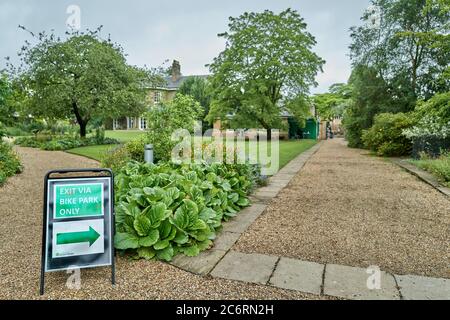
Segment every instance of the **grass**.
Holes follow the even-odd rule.
[[[411,160],[410,162],[415,165],[429,172],[437,177],[442,183],[448,187],[450,187],[450,151],[436,159],[432,159],[426,157],[419,160]]]
[[[69,153],[83,156],[96,160],[101,161],[105,153],[106,153],[113,148],[117,147],[119,145],[96,145],[94,146],[89,146],[76,148],[66,151]]]
[[[284,141],[280,142],[280,168],[284,167],[286,164],[297,156],[310,148],[318,142],[315,140],[295,140],[293,141]]]
[[[141,136],[145,133],[144,131],[134,130],[106,130],[105,133],[105,137],[112,138],[116,139],[122,143],[124,143],[135,139]]]
[[[301,153],[307,150],[313,146],[318,142],[314,140],[292,140],[290,141],[280,141],[280,168],[284,167],[287,163]],[[106,152],[118,145],[100,145],[96,146],[90,146],[77,148],[66,151],[73,154],[81,155],[95,160],[101,161],[101,160]],[[130,135],[125,132],[119,131],[108,131],[109,134],[113,133],[117,135],[113,137],[122,141],[126,141],[126,139],[132,139],[134,133],[134,138],[139,137],[137,136],[143,132],[137,132],[133,131]],[[270,143],[268,143],[268,152],[270,155]],[[245,148],[248,150],[248,143]],[[118,139],[119,136],[122,139]]]

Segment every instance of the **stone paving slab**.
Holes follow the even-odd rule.
[[[271,285],[281,288],[293,290],[320,295],[323,277],[324,265],[313,262],[304,261],[288,258],[281,258],[270,280]]]
[[[267,205],[260,203],[254,203],[254,204],[238,213],[238,215],[231,220],[227,222],[223,223],[223,231],[232,232],[241,234],[255,221],[262,212],[266,209]]]
[[[269,191],[258,191],[253,195],[256,197],[263,200],[270,200],[274,198],[278,195],[279,191],[271,190]]]
[[[408,275],[395,275],[396,280],[401,292],[403,299],[408,300],[450,300],[450,279],[436,278],[431,278],[422,276]]]
[[[241,234],[239,233],[224,231],[217,235],[217,237],[215,241],[214,242],[214,249],[222,250],[227,251],[232,247],[239,238]]]
[[[222,278],[261,284],[267,284],[276,264],[278,257],[256,254],[246,254],[233,251],[229,251],[225,256],[210,273],[214,277]]]
[[[327,295],[357,300],[395,300],[400,299],[399,291],[398,291],[394,277],[386,272],[381,271],[381,288],[370,290],[367,286],[367,281],[371,274],[367,273],[366,269],[346,266],[341,265],[327,264],[326,267],[324,285],[324,294]]]
[[[200,275],[208,275],[211,271],[225,254],[226,252],[225,250],[211,249],[201,252],[199,256],[194,257],[190,257],[183,255],[179,255],[175,256],[171,263],[173,265],[187,271]]]

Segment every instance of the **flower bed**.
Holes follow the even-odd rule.
[[[169,163],[158,165],[143,164],[136,162],[129,162],[116,176],[115,184],[116,198],[116,228],[115,247],[120,250],[127,250],[134,258],[156,259],[170,261],[177,253],[182,253],[188,256],[196,256],[203,250],[211,247],[217,233],[221,228],[222,222],[234,217],[243,208],[250,204],[248,196],[257,183],[258,179],[257,169],[249,165],[201,164],[180,165]]]
[[[34,137],[19,137],[15,139],[15,144],[25,147],[39,148],[43,150],[55,151],[62,150],[60,151],[86,146],[97,145],[116,144],[120,144],[116,139],[109,138],[105,138],[99,139],[96,137],[91,137],[83,139],[66,136],[36,136]]]

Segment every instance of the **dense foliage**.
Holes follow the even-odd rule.
[[[0,137],[0,186],[4,184],[7,178],[13,175],[22,171],[22,167],[19,159],[12,149],[11,145],[1,141],[1,135]]]
[[[192,96],[188,96],[178,93],[172,101],[155,106],[147,113],[147,123],[148,129],[145,140],[148,143],[153,144],[154,153],[156,162],[161,160],[166,161],[170,160],[172,150],[178,142],[172,140],[172,134],[179,129],[185,129],[193,133],[195,122],[203,117],[203,108]]]
[[[19,137],[15,139],[14,143],[21,146],[26,147],[41,148],[39,149],[55,151],[60,150],[69,150],[75,148],[86,146],[96,145],[117,144],[120,142],[116,140],[111,138],[106,138],[102,135],[98,135],[82,139],[78,137],[74,137],[67,135],[38,135],[32,136]]]
[[[363,131],[362,139],[365,147],[377,153],[377,155],[384,156],[400,156],[409,154],[411,150],[411,142],[403,133],[404,130],[412,126],[413,123],[411,119],[410,115],[402,113],[390,114],[392,113],[382,113],[375,116],[374,125],[369,129]]]
[[[229,30],[219,35],[226,40],[225,50],[216,57],[210,67],[212,74],[213,99],[208,117],[209,122],[214,122],[217,118],[226,119],[228,115],[233,114],[232,121],[245,128],[262,127],[266,129],[283,127],[280,117],[280,111],[287,111],[296,116],[305,116],[305,98],[309,91],[309,86],[316,85],[315,78],[325,62],[311,50],[316,43],[314,38],[307,30],[307,25],[296,10],[288,9],[278,14],[268,10],[260,13],[247,12],[239,16],[229,18]],[[290,103],[296,97],[296,103]]]
[[[409,115],[417,121],[428,115],[441,117],[442,123],[448,123],[450,80],[450,35],[450,6],[447,1],[437,0],[372,0],[372,9],[367,11],[362,17],[363,25],[351,29],[352,43],[350,47],[353,70],[349,83],[352,87],[352,102],[344,113],[344,124],[347,138],[351,147],[364,147],[361,134],[374,124],[374,117],[380,113],[415,112]]]
[[[322,120],[332,120],[337,117],[342,117],[346,108],[348,108],[351,103],[351,86],[347,84],[338,83],[333,85],[329,88],[329,92],[321,94],[314,95],[313,99],[317,114],[319,115]]]
[[[111,168],[115,172],[119,172],[128,162],[132,161],[143,162],[144,158],[145,136],[128,142],[113,149],[106,153],[101,160],[102,166],[106,168]]]
[[[442,153],[439,158],[435,159],[430,158],[427,154],[422,154],[420,160],[416,160],[412,162],[423,169],[428,171],[432,173],[438,177],[440,181],[446,185],[446,186],[450,187],[450,152]]]
[[[212,126],[204,120],[209,113],[212,95],[212,90],[210,82],[206,79],[202,77],[194,76],[188,78],[183,82],[177,92],[184,95],[188,95],[195,99],[199,103],[203,109],[203,113],[199,120],[203,120],[203,131],[205,131]]]
[[[256,178],[255,171],[248,165],[195,164],[189,165],[178,165],[171,163],[156,165],[129,162],[116,176],[116,219],[117,233],[115,239],[115,245],[117,249],[131,251],[136,257],[148,259],[155,258],[162,260],[170,261],[174,255],[181,252],[189,256],[195,256],[201,251],[211,247],[217,231],[221,228],[222,221],[235,216],[241,208],[249,205],[248,194],[255,185]]]
[[[138,115],[146,109],[146,94],[145,87],[153,83],[157,83],[161,79],[148,70],[142,69],[128,65],[122,48],[109,39],[105,40],[99,37],[100,30],[83,32],[76,31],[69,33],[66,40],[43,32],[36,36],[37,44],[33,46],[27,41],[20,54],[22,58],[22,65],[18,68],[11,67],[11,72],[21,84],[24,92],[28,94],[27,114],[53,119],[71,119],[76,121],[80,128],[80,135],[83,139],[86,135],[86,126],[92,119],[99,118]]]

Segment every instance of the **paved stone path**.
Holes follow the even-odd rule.
[[[197,274],[205,275],[209,274],[214,277],[260,284],[307,293],[339,297],[349,299],[450,299],[450,279],[425,277],[412,275],[396,275],[379,270],[379,279],[375,273],[377,269],[369,269],[333,264],[324,264],[296,259],[256,253],[244,253],[233,250],[233,245],[246,230],[266,209],[268,202],[278,194],[302,168],[308,159],[321,147],[320,143],[292,161],[277,174],[270,179],[268,185],[256,191],[253,196],[253,205],[245,209],[234,219],[224,225],[223,233],[219,235],[214,248],[201,254],[197,257],[178,256],[171,264]]]

